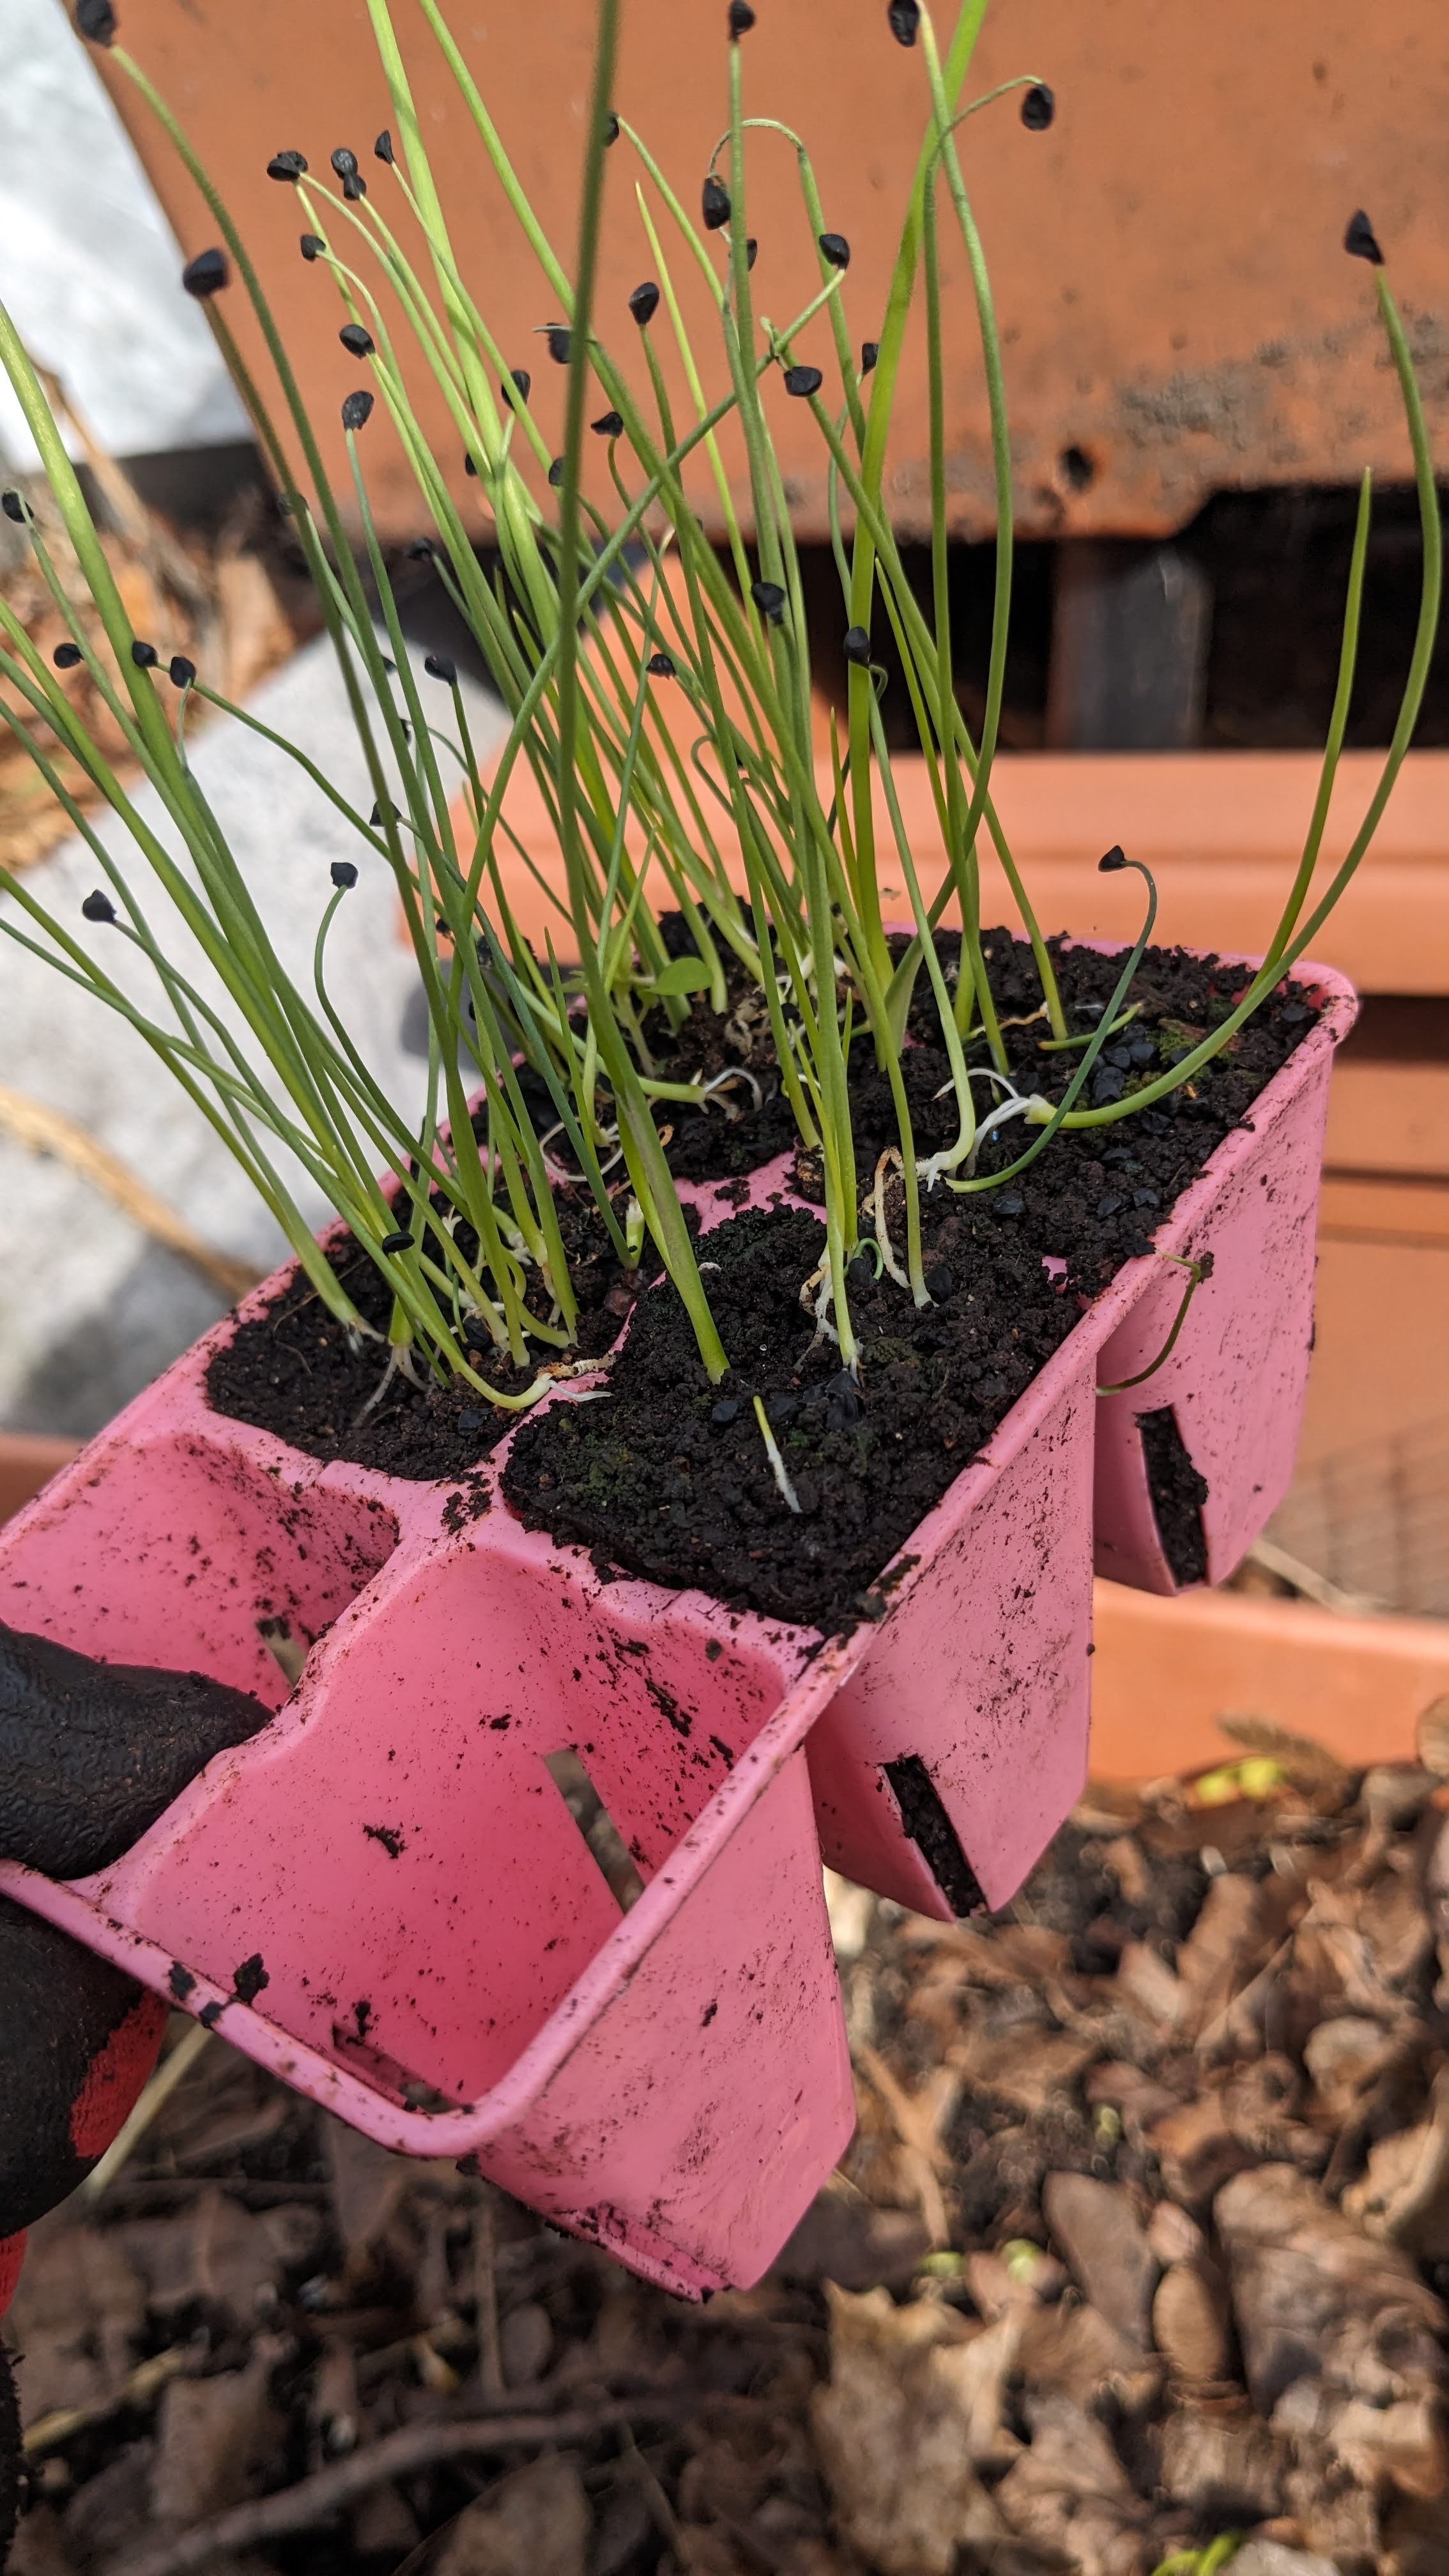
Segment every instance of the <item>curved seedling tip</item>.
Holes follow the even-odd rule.
[[[111,0],[77,0],[74,21],[77,31],[86,39],[98,45],[108,47],[112,44],[118,31],[118,22]]]
[[[1027,90],[1022,100],[1020,111],[1021,122],[1029,131],[1038,132],[1048,129],[1053,124],[1055,113],[1055,93],[1049,85],[1037,82]]]
[[[430,653],[425,657],[424,668],[426,674],[451,687],[457,681],[457,667],[451,657],[435,653]]]
[[[871,653],[871,640],[868,630],[861,626],[851,626],[847,631],[843,640],[843,650],[847,662],[865,666],[869,664]]]
[[[369,391],[359,389],[348,394],[341,405],[341,419],[344,430],[355,431],[367,424],[374,407],[374,395]]]
[[[851,256],[850,247],[846,238],[837,232],[827,231],[818,235],[818,248],[829,265],[842,271],[848,268]]]
[[[116,918],[115,907],[111,900],[103,891],[95,890],[84,898],[81,908],[83,916],[87,921],[94,923],[113,923]]]
[[[731,201],[727,190],[712,172],[704,182],[701,196],[702,220],[706,231],[718,231],[728,222],[731,210]]]
[[[727,23],[729,38],[733,43],[756,26],[756,12],[747,0],[730,0]]]
[[[139,639],[133,639],[130,649],[130,657],[133,665],[139,669],[147,669],[157,667],[160,657],[155,644]]]
[[[755,604],[763,616],[772,621],[782,618],[786,603],[786,593],[780,585],[761,579],[751,584],[751,594]]]
[[[266,175],[274,181],[295,184],[308,171],[309,165],[305,155],[294,149],[285,149],[273,155],[266,165]]]
[[[819,391],[823,382],[822,370],[810,365],[793,365],[784,371],[784,382],[787,393],[796,398],[809,398]]]
[[[919,0],[889,0],[887,14],[890,31],[898,43],[908,48],[916,44],[921,14]]]
[[[332,884],[340,890],[350,889],[357,883],[358,869],[355,863],[345,860],[335,860],[331,863],[329,872]]]
[[[211,247],[194,256],[183,269],[181,282],[186,292],[198,300],[206,300],[226,287],[230,279],[230,269],[226,255],[220,247]]]
[[[375,354],[375,344],[370,333],[359,323],[348,323],[341,328],[338,335],[341,344],[348,353],[359,358]]]
[[[610,410],[590,423],[591,430],[596,434],[609,439],[616,439],[622,434],[624,427],[623,416],[616,410]]]
[[[637,325],[643,329],[651,321],[659,305],[661,294],[659,286],[653,280],[646,280],[633,290],[628,299],[628,308]]]
[[[197,666],[188,656],[176,655],[171,658],[168,668],[168,676],[173,685],[180,689],[185,689],[194,685],[197,677]]]
[[[51,658],[56,669],[64,671],[77,667],[81,662],[83,657],[80,647],[73,642],[67,641],[57,645]]]
[[[1362,259],[1375,266],[1384,266],[1384,254],[1375,234],[1369,217],[1363,209],[1358,209],[1351,215],[1344,234],[1343,248],[1351,256]]]
[[[1101,858],[1098,863],[1099,872],[1117,872],[1132,864],[1128,860],[1125,853],[1120,845],[1114,845]]]

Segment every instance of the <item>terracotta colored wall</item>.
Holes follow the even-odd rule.
[[[1153,532],[1180,526],[1215,488],[1406,471],[1392,379],[1381,363],[1367,274],[1338,247],[1348,212],[1366,204],[1392,257],[1396,284],[1431,362],[1449,327],[1449,227],[1443,222],[1442,149],[1449,118],[1449,17],[1439,0],[1222,1],[1216,9],[1116,0],[1069,12],[1056,0],[1013,0],[989,17],[969,89],[1027,70],[1057,87],[1059,119],[1046,136],[1026,134],[1007,101],[968,129],[967,165],[996,285],[1014,415],[1018,507],[1025,530]],[[123,35],[188,125],[262,259],[311,398],[327,425],[358,372],[336,345],[337,300],[324,274],[299,262],[297,201],[262,175],[268,154],[295,145],[323,172],[333,145],[350,143],[387,206],[397,197],[369,150],[390,113],[360,1],[122,0]],[[745,52],[751,107],[797,121],[816,156],[827,222],[852,240],[849,307],[855,339],[876,335],[904,184],[925,122],[922,57],[890,42],[879,0],[766,0]],[[550,234],[569,258],[593,0],[559,0],[547,11],[456,0],[453,23]],[[563,386],[531,331],[556,317],[554,298],[514,233],[462,107],[441,78],[415,0],[394,8],[456,224],[459,255],[512,365],[530,363],[553,445]],[[723,0],[628,0],[617,105],[636,120],[692,208],[724,114]],[[778,322],[796,309],[818,274],[787,145],[762,137],[753,164],[749,228],[760,237],[759,300]],[[949,252],[949,408],[958,528],[979,534],[990,520],[986,408],[960,256]],[[653,267],[631,200],[635,168],[625,144],[612,156],[600,304],[606,333],[628,345],[627,291]],[[116,96],[187,250],[210,242],[215,229],[146,112],[113,70]],[[775,389],[770,402],[799,529],[826,533],[823,457],[809,417]],[[904,528],[925,513],[923,371],[903,391],[890,506]],[[368,463],[380,516],[396,534],[417,532],[412,486],[380,421],[369,432]],[[687,280],[712,388],[724,380],[697,280]],[[1431,363],[1427,389],[1440,435],[1449,423],[1449,384]],[[444,454],[458,445],[436,399],[424,410]],[[825,357],[826,328],[817,322],[808,353]]]

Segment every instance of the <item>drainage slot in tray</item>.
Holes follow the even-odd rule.
[[[902,1756],[881,1767],[897,1802],[905,1831],[915,1843],[956,1917],[963,1917],[988,1911],[986,1898],[966,1856],[922,1757],[914,1755]]]
[[[644,1883],[621,1831],[604,1804],[575,1748],[566,1748],[544,1757],[544,1763],[620,1910],[628,1911],[644,1892]]]
[[[1209,1497],[1209,1484],[1194,1465],[1172,1406],[1137,1415],[1153,1516],[1166,1562],[1175,1582],[1183,1588],[1208,1582],[1208,1550],[1201,1509]]]

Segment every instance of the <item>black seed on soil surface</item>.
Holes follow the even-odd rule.
[[[354,862],[342,860],[334,860],[330,865],[330,878],[335,887],[345,890],[354,886],[357,882],[358,870]]]
[[[1025,92],[1020,109],[1021,122],[1031,132],[1045,131],[1053,123],[1055,112],[1055,99],[1053,90],[1047,84],[1035,84]]]
[[[299,248],[303,259],[311,265],[325,249],[326,245],[322,238],[311,232],[306,232],[300,238]]]
[[[632,291],[628,299],[629,311],[641,329],[651,321],[660,301],[660,289],[654,281],[644,281]]]
[[[365,327],[357,323],[349,323],[341,327],[338,335],[341,345],[354,357],[364,357],[375,353],[375,343]]]
[[[880,347],[879,341],[868,341],[862,344],[861,372],[862,376],[872,372],[878,363]]]
[[[306,158],[299,150],[287,149],[274,154],[266,166],[267,174],[273,181],[294,183],[307,172],[309,166]]]
[[[110,0],[78,0],[75,15],[75,24],[79,33],[90,41],[106,46],[111,44],[117,31],[118,20]]]
[[[114,904],[104,892],[96,889],[84,898],[81,908],[84,919],[94,923],[113,923],[116,917]]]
[[[868,630],[860,626],[852,626],[846,632],[843,643],[843,649],[846,661],[860,665],[869,665],[871,653],[871,640]]]
[[[187,263],[182,272],[182,286],[188,294],[199,300],[206,300],[226,287],[229,281],[229,266],[225,253],[217,246],[203,251]]]
[[[341,407],[342,424],[345,430],[355,431],[366,425],[374,407],[374,397],[370,391],[356,389],[345,398]]]
[[[890,29],[897,42],[906,47],[914,46],[917,38],[921,11],[918,0],[890,0],[887,12]]]
[[[1025,1203],[1023,1198],[1017,1193],[1008,1191],[997,1194],[988,1202],[999,1216],[1015,1217],[1023,1214]]]
[[[395,154],[390,130],[384,128],[375,139],[373,150],[375,158],[387,166],[393,166],[395,162]]]
[[[568,326],[556,324],[543,327],[542,334],[546,339],[549,356],[558,365],[565,366],[569,363],[571,348],[571,332]]]
[[[609,410],[590,424],[592,431],[596,434],[611,439],[616,439],[622,434],[624,427],[623,416],[616,410]]]
[[[1125,1079],[1121,1069],[1108,1065],[1103,1065],[1100,1061],[1092,1077],[1091,1098],[1093,1106],[1103,1106],[1118,1100],[1124,1095]]]
[[[1173,1407],[1165,1406],[1136,1416],[1141,1441],[1154,1520],[1170,1572],[1180,1587],[1206,1582],[1209,1562],[1201,1508],[1209,1498],[1210,1486],[1192,1462]]]
[[[822,370],[810,365],[793,365],[784,371],[784,382],[787,393],[796,398],[809,398],[819,391],[823,381]]]
[[[723,1398],[712,1407],[710,1418],[713,1423],[722,1427],[733,1423],[741,1413],[742,1407],[739,1401],[731,1398]]]
[[[264,1965],[259,1951],[240,1964],[234,1972],[233,1990],[237,2000],[248,2006],[271,1981]]]
[[[786,603],[786,594],[781,586],[773,582],[760,580],[751,584],[751,594],[755,604],[763,616],[772,621],[782,618]]]
[[[457,670],[455,662],[449,656],[431,653],[425,657],[424,668],[426,674],[449,686],[456,684]]]
[[[646,666],[648,672],[654,676],[664,678],[677,677],[676,666],[672,659],[666,652],[658,651],[650,656]]]
[[[75,668],[83,659],[81,648],[73,642],[63,642],[55,648],[52,658],[55,667],[63,671]]]
[[[922,1757],[910,1754],[881,1766],[897,1802],[905,1831],[916,1844],[939,1888],[958,1918],[988,1911],[985,1897]]]
[[[823,257],[831,267],[842,271],[848,268],[851,256],[849,243],[843,235],[832,231],[827,231],[818,236],[818,246]]]
[[[181,1962],[173,1961],[167,1979],[168,1988],[173,1998],[179,2003],[184,2001],[196,1986],[196,1978]]]
[[[176,655],[171,658],[168,668],[168,678],[179,690],[193,685],[197,677],[196,665],[188,656]]]
[[[475,1432],[484,1428],[488,1416],[482,1409],[474,1407],[463,1410],[456,1417],[458,1430],[465,1434]]]
[[[948,1266],[939,1265],[924,1273],[925,1283],[928,1293],[934,1301],[940,1302],[951,1296],[955,1287],[954,1275]]]
[[[411,1233],[405,1229],[396,1229],[382,1237],[380,1248],[386,1254],[400,1254],[411,1248],[414,1239]]]
[[[1362,259],[1376,266],[1384,265],[1384,256],[1367,213],[1360,208],[1352,214],[1345,232],[1343,247],[1349,255]]]
[[[748,0],[730,0],[727,16],[728,32],[731,40],[737,40],[756,25],[756,14]]]
[[[704,228],[708,231],[719,231],[729,220],[731,204],[728,192],[716,176],[711,173],[704,182],[701,201]]]
[[[1095,1213],[1099,1220],[1104,1220],[1118,1213],[1124,1204],[1121,1194],[1109,1192],[1097,1202]]]

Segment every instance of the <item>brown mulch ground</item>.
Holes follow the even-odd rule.
[[[1018,1900],[995,1924],[935,1926],[836,1884],[832,1901],[859,2082],[860,2132],[768,2283],[694,2308],[666,2299],[450,2166],[411,2166],[367,2145],[212,2041],[100,2203],[40,2227],[13,2312],[35,2496],[13,2560],[16,2576],[394,2576],[719,2576],[1186,2576],[1223,2535],[1244,2534],[1237,2576],[1442,2576],[1449,2563],[1449,2464],[1444,2417],[1449,2238],[1449,1711],[1422,1746],[1433,1766],[1349,1775],[1316,1750],[1274,1739],[1207,1786],[1090,1794]]]

